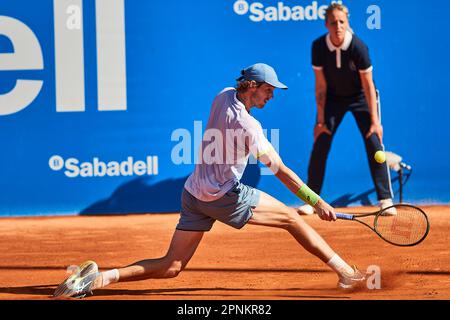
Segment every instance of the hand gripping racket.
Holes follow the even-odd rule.
[[[418,244],[424,240],[428,234],[430,226],[427,216],[423,210],[415,206],[404,204],[397,204],[376,212],[364,214],[354,214],[336,213],[336,217],[339,219],[356,221],[368,227],[384,240],[391,244],[399,246],[413,246]],[[396,215],[388,214],[387,210],[392,211],[395,207]]]

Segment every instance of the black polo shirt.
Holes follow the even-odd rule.
[[[350,103],[366,100],[365,99],[360,77],[360,72],[368,72],[372,71],[372,66],[367,47],[357,36],[347,30],[343,44],[338,48],[333,45],[328,34],[322,36],[314,41],[312,45],[312,64],[314,69],[322,69],[324,73],[327,84],[327,99],[337,102]]]

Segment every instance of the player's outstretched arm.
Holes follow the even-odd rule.
[[[334,221],[337,219],[333,208],[316,194],[299,178],[297,174],[284,164],[277,152],[273,149],[272,149],[259,157],[258,160],[265,164],[288,189],[304,201],[312,205],[321,219],[329,221]]]

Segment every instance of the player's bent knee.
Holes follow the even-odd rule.
[[[167,278],[173,278],[178,276],[180,272],[184,269],[181,261],[173,261],[166,270],[164,274],[164,277]]]
[[[289,231],[295,228],[298,224],[298,220],[296,218],[292,217],[293,218],[289,218],[289,219],[286,223],[284,227],[285,230]]]
[[[288,230],[289,230],[295,226],[299,223],[299,219],[301,219],[295,211],[295,213],[290,210],[290,208],[285,208],[287,209],[286,211],[280,219],[281,224],[281,228]]]

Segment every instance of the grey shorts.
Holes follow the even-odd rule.
[[[254,188],[248,186],[241,183],[238,183],[220,198],[210,202],[205,202],[196,198],[184,188],[181,199],[182,207],[179,222],[175,229],[189,231],[209,231],[212,227],[215,221],[218,220],[234,228],[239,229],[243,227],[252,216],[252,209],[258,205],[260,196],[260,191]]]

